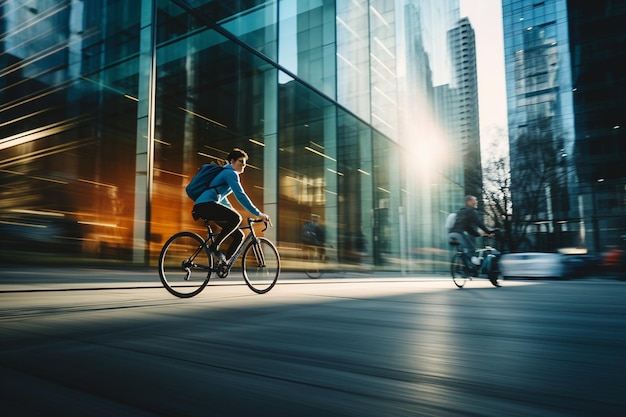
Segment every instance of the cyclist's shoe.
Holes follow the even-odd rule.
[[[226,256],[220,251],[212,247],[209,248],[211,253],[219,263],[226,263]]]
[[[214,253],[214,254],[217,260],[221,263],[226,263],[226,258],[224,254],[222,252],[218,251]]]

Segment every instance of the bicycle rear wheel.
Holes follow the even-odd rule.
[[[197,234],[190,232],[179,232],[168,239],[161,251],[158,264],[160,279],[165,288],[172,294],[181,298],[188,298],[199,294],[208,284],[213,266],[213,260],[202,238]]]
[[[264,237],[260,237],[254,242],[249,243],[243,253],[242,264],[242,271],[246,283],[251,290],[259,294],[265,293],[272,289],[278,278],[280,271],[280,258],[277,250],[273,243]]]
[[[461,254],[457,252],[451,259],[450,269],[452,278],[454,283],[458,288],[462,288],[465,284],[469,276],[469,272]]]

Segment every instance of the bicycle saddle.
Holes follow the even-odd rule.
[[[450,233],[449,237],[448,235],[450,245],[454,246],[458,246],[462,243],[461,242],[462,237],[457,233]]]

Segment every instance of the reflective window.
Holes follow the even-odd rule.
[[[70,261],[80,256],[129,260],[132,244],[136,127],[137,117],[138,64],[136,55],[139,49],[139,2],[110,1],[105,8],[92,2],[72,2],[40,1],[29,7],[16,1],[3,4],[3,48],[1,57],[0,128],[0,176],[1,192],[0,225],[4,255],[14,251],[38,253],[42,260]]]
[[[32,254],[62,262],[78,260],[154,264],[164,240],[181,229],[204,233],[203,224],[191,218],[192,203],[183,189],[202,163],[221,162],[235,146],[249,153],[248,167],[241,179],[247,194],[260,209],[272,216],[276,227],[265,233],[279,245],[286,268],[297,268],[303,256],[302,225],[315,215],[323,223],[329,257],[338,267],[399,269],[398,262],[424,247],[440,247],[446,243],[433,233],[414,233],[436,218],[413,202],[432,198],[422,179],[426,170],[450,187],[460,167],[437,169],[434,159],[416,170],[411,155],[431,155],[424,151],[447,140],[433,136],[437,96],[445,103],[453,97],[433,82],[433,74],[449,74],[445,61],[448,24],[442,24],[455,1],[413,2],[402,12],[390,1],[312,0],[188,1],[189,9],[171,1],[41,1],[33,2],[2,2],[0,17],[0,213],[1,255],[15,259]],[[428,200],[434,213],[440,212],[435,200]],[[244,218],[249,215],[231,198]]]

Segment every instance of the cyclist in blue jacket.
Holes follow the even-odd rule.
[[[223,263],[234,254],[244,237],[244,233],[238,228],[242,220],[241,216],[231,205],[227,197],[232,193],[243,207],[252,214],[269,222],[269,216],[261,212],[252,202],[245,192],[241,184],[239,176],[244,172],[248,158],[247,152],[236,148],[227,155],[228,162],[211,182],[208,189],[203,192],[194,202],[193,212],[197,217],[214,221],[221,226],[221,230],[210,249]],[[219,250],[220,244],[232,234],[234,238],[225,256]]]

